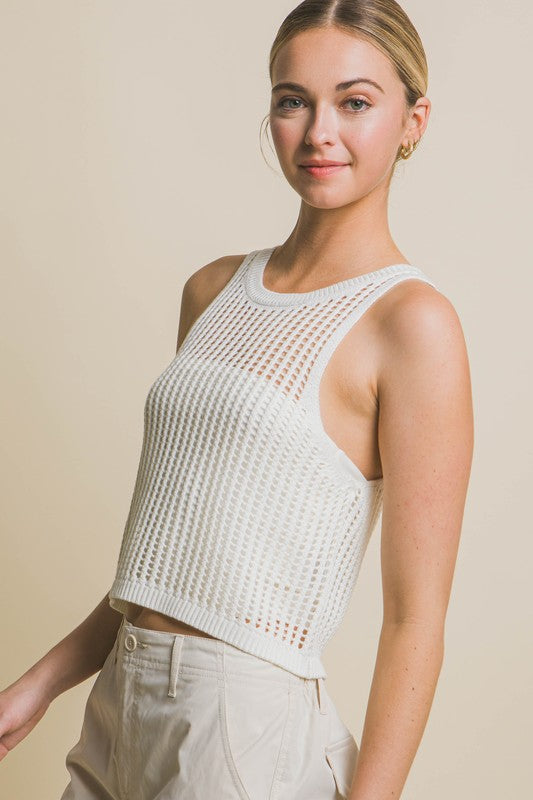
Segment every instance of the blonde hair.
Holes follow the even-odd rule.
[[[274,63],[281,48],[297,34],[310,29],[336,27],[366,40],[378,48],[391,62],[404,86],[406,113],[427,90],[428,78],[428,65],[421,39],[406,13],[395,0],[303,0],[282,22],[271,47],[269,59],[269,74],[272,81]],[[396,155],[395,166],[400,159],[400,146]],[[263,120],[268,122],[269,114]]]

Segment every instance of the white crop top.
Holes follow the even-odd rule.
[[[112,608],[129,615],[131,603],[147,606],[306,678],[326,677],[321,653],[345,615],[370,536],[381,509],[383,479],[367,480],[345,452],[324,432],[319,409],[319,382],[334,349],[370,305],[401,280],[416,278],[436,286],[418,267],[398,263],[306,293],[278,293],[264,287],[262,275],[274,247],[248,253],[228,283],[193,323],[174,358],[149,389],[144,408],[144,435],[136,481],[120,549],[116,573],[109,595]]]

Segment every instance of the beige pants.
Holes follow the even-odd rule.
[[[306,679],[220,640],[138,628],[124,617],[113,647],[95,681],[87,701],[80,738],[65,758],[70,780],[60,800],[284,800],[336,800],[347,797],[359,751],[355,739],[339,715],[325,687],[325,679]]]

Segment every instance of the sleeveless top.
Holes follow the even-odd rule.
[[[321,653],[344,617],[372,530],[381,510],[383,477],[370,481],[323,429],[319,407],[319,382],[334,349],[371,304],[400,281],[413,278],[436,285],[416,266],[398,263],[305,293],[278,293],[263,285],[263,271],[275,247],[249,252],[226,285],[193,323],[173,359],[150,387],[144,406],[144,432],[140,461],[109,600],[111,607],[127,615],[133,602],[154,609],[306,678],[326,677]]]

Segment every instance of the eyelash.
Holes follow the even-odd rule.
[[[295,97],[285,97],[278,103],[277,107],[285,111],[295,111],[299,108],[292,108],[290,109],[283,106],[283,103],[289,100],[296,100],[299,102],[301,102],[299,98]],[[356,97],[349,97],[345,102],[345,103],[357,101],[358,102],[364,103],[368,110],[372,105],[362,98]],[[352,109],[353,113],[361,113],[364,109]]]

